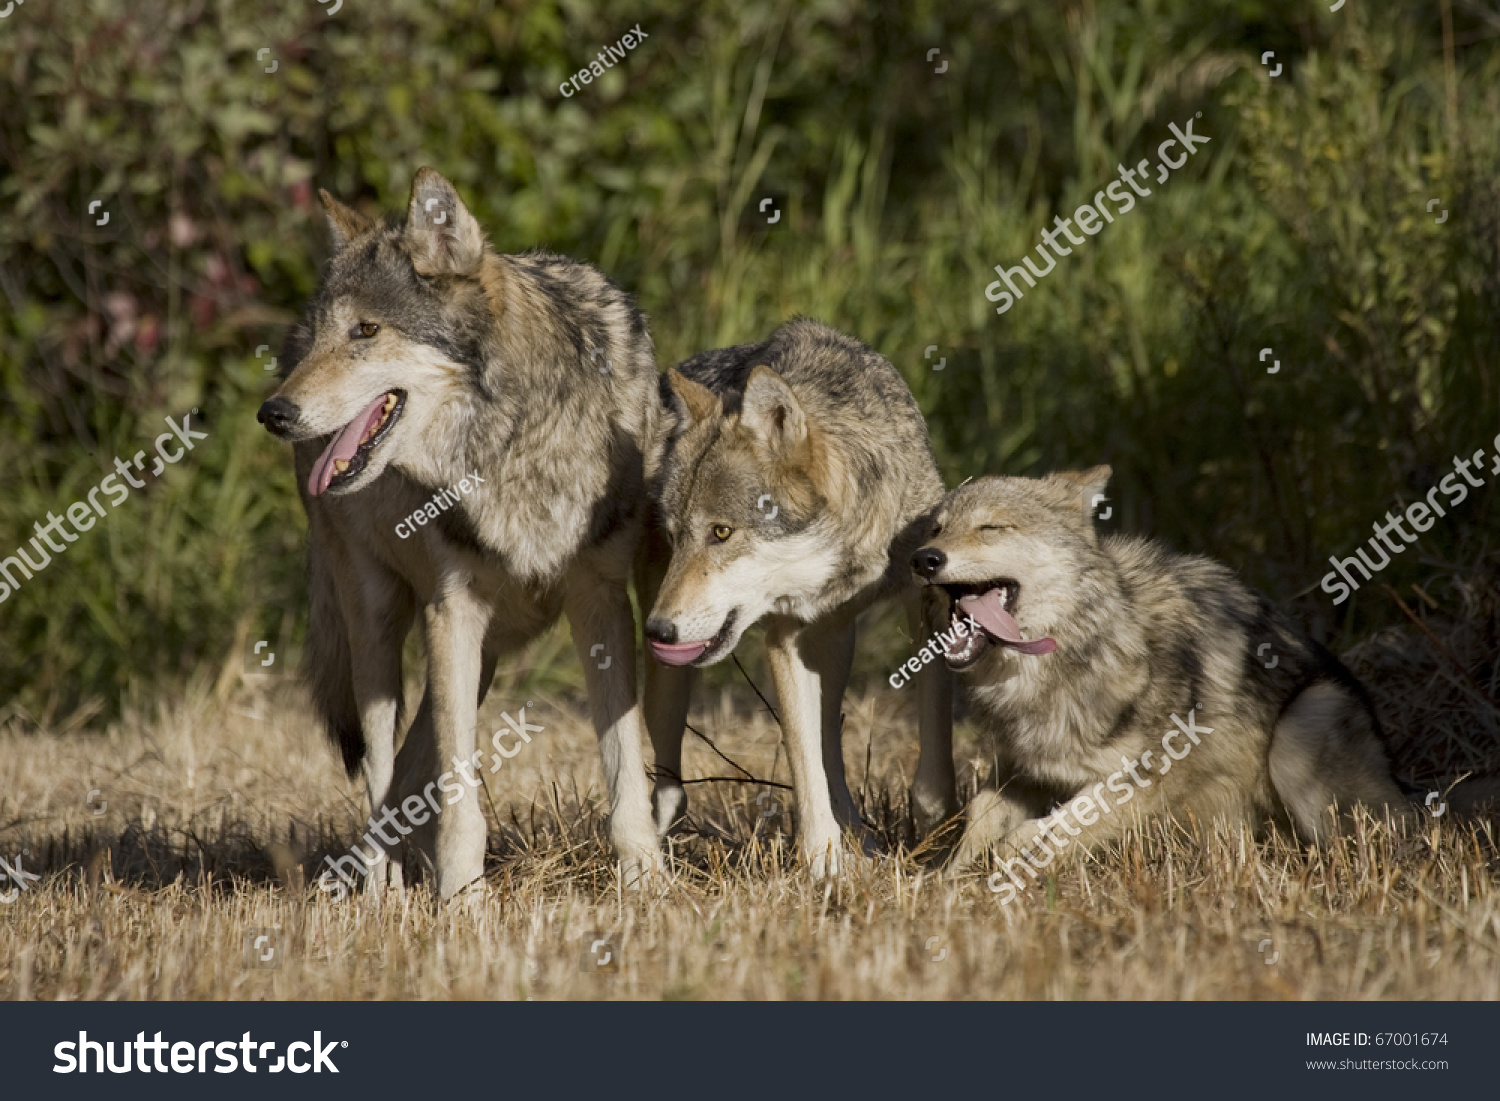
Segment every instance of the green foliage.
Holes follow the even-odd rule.
[[[925,410],[949,484],[971,475],[1111,461],[1115,524],[1226,558],[1277,597],[1349,633],[1384,622],[1388,609],[1365,593],[1336,611],[1315,588],[1329,553],[1347,554],[1389,507],[1427,492],[1454,453],[1468,454],[1500,433],[1495,318],[1500,301],[1500,79],[1495,51],[1459,11],[1451,56],[1433,10],[1414,1],[1307,16],[1305,6],[1247,0],[1206,10],[1185,0],[1067,4],[862,0],[502,4],[480,0],[348,2],[334,18],[317,4],[82,0],[21,7],[0,29],[0,379],[0,556],[153,439],[164,416],[198,408],[211,438],[86,534],[0,609],[0,695],[36,715],[115,701],[129,685],[233,661],[239,635],[300,623],[303,526],[285,450],[253,422],[282,329],[314,286],[326,243],[314,196],[319,186],[368,211],[400,212],[413,171],[429,163],[453,179],[502,250],[544,245],[597,263],[641,299],[665,364],[707,347],[758,337],[793,312],[813,315],[871,342],[905,372]],[[1058,213],[1066,216],[1200,110],[1206,149],[998,317],[982,293],[997,264],[1016,265]],[[1423,536],[1425,562],[1455,563],[1498,509],[1489,493]],[[638,22],[650,37],[602,77],[566,99],[558,85]],[[556,640],[544,644],[526,686],[577,676]],[[864,661],[877,671],[906,643],[885,626]],[[1381,580],[1422,580],[1415,553]],[[1258,58],[1270,48],[1286,70],[1272,80]],[[1257,358],[1265,346],[1284,364],[1272,377]],[[782,213],[772,226],[758,208],[768,196]],[[1441,226],[1425,208],[1432,197],[1450,212]]]

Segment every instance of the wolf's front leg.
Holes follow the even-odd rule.
[[[688,798],[682,779],[682,745],[697,672],[692,666],[669,666],[657,661],[648,653],[646,658],[643,711],[653,750],[655,768],[652,802],[657,835],[664,837],[687,812]],[[641,608],[649,610],[655,604],[672,548],[657,524],[648,524],[637,553],[636,570],[636,589]]]
[[[819,724],[821,734],[823,763],[835,817],[844,828],[854,829],[860,825],[860,819],[848,788],[842,750],[842,711],[843,695],[851,667],[855,640],[855,625],[852,619],[840,618],[835,621],[810,625],[798,637],[797,644],[804,664],[817,677],[820,707]]]
[[[401,680],[401,648],[413,615],[410,594],[392,577],[370,569],[364,577],[362,598],[346,611],[346,620],[353,625],[349,631],[353,689],[367,746],[363,768],[372,820],[386,818],[400,809],[393,787],[396,730],[399,716]],[[369,884],[377,901],[384,886],[399,891],[403,885],[400,852],[388,853],[383,847],[378,862],[369,869]]]
[[[616,577],[600,571],[606,563],[582,557],[569,574],[564,606],[583,668],[610,801],[610,835],[626,884],[635,886],[644,874],[663,868],[654,822],[642,746],[643,724],[636,693],[635,668],[635,626],[623,575]]]
[[[822,677],[808,664],[799,645],[802,624],[777,615],[769,621],[766,636],[767,654],[779,701],[781,726],[791,772],[797,811],[800,850],[815,880],[839,872],[841,831],[833,810],[824,764],[821,724]]]
[[[429,677],[424,708],[430,698],[435,748],[435,767],[442,770],[440,786],[446,794],[437,820],[434,862],[438,897],[447,899],[482,876],[487,829],[479,803],[475,734],[482,661],[482,647],[493,609],[465,581],[445,587],[425,609],[426,636],[429,649]]]
[[[668,667],[647,656],[645,675],[644,710],[655,759],[655,778],[652,802],[657,834],[663,837],[687,813],[687,797],[681,776],[683,739],[696,671],[690,666]]]
[[[352,739],[363,739],[363,770],[372,821],[383,818],[387,808],[397,807],[392,786],[401,683],[401,649],[414,615],[414,599],[407,584],[357,544],[342,519],[315,510],[311,523],[314,537],[309,550],[309,596],[311,604],[307,649],[315,696],[324,702],[339,701],[333,726],[347,756]],[[378,902],[386,886],[401,888],[401,860],[393,859],[378,830],[369,830],[360,850],[372,849],[366,867],[371,897]],[[345,710],[351,689],[355,712]]]
[[[1020,776],[1015,775],[1004,762],[998,762],[995,779],[997,787],[979,791],[965,809],[963,833],[959,845],[949,861],[948,870],[952,873],[961,873],[985,856],[987,852],[1010,838],[1030,820],[1039,818],[1048,813],[1051,803],[1049,794]]]
[[[853,834],[864,852],[871,854],[876,850],[875,840],[863,823],[848,788],[842,745],[842,712],[843,698],[851,667],[856,635],[855,623],[852,617],[836,616],[809,626],[800,633],[796,644],[805,666],[817,677],[820,705],[820,722],[823,764],[835,818],[843,829]]]
[[[1131,829],[1137,829],[1145,819],[1164,812],[1160,799],[1151,795],[1119,802],[1101,783],[1081,791],[1069,800],[1044,813],[1039,813],[1018,823],[992,845],[1003,878],[1018,890],[1040,880],[1044,870],[1054,871],[1119,839]],[[991,886],[998,891],[1000,880],[992,877]]]
[[[918,836],[924,836],[939,824],[959,813],[952,745],[952,705],[953,675],[943,660],[933,660],[916,674],[916,682],[920,753],[910,795],[913,819]],[[909,626],[918,648],[947,624],[941,622],[946,607],[937,598],[940,591],[928,586],[918,590],[914,585],[904,598]]]

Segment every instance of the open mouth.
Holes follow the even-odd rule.
[[[1049,637],[1031,640],[1025,638],[1015,617],[1020,597],[1020,584],[1013,579],[1000,578],[977,584],[946,584],[939,586],[950,596],[951,606],[949,632],[951,641],[944,641],[944,657],[951,669],[962,669],[974,664],[991,645],[999,645],[1029,655],[1044,655],[1056,649],[1056,641]],[[971,622],[979,627],[978,631],[970,629]]]
[[[729,613],[719,631],[711,639],[670,644],[649,641],[650,648],[657,661],[670,666],[682,666],[700,662],[706,657],[716,655],[729,637],[738,613],[736,608]]]
[[[380,396],[338,432],[314,464],[307,483],[308,494],[313,497],[353,481],[366,468],[370,455],[401,416],[407,394],[402,390],[393,390]]]

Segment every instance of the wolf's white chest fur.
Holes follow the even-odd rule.
[[[1015,762],[1024,764],[1025,772],[1042,781],[1061,786],[1078,787],[1097,782],[1119,768],[1118,753],[1101,744],[1101,733],[1110,729],[1111,720],[1095,697],[1046,690],[1037,662],[1047,659],[1005,652],[988,659],[1002,667],[986,674],[986,683],[975,692],[975,699],[992,719],[994,735]]]

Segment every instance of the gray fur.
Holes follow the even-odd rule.
[[[796,318],[763,342],[704,353],[686,361],[666,391],[677,422],[658,500],[658,545],[671,548],[670,561],[641,587],[652,608],[646,631],[654,646],[711,639],[695,667],[726,658],[749,627],[763,621],[797,799],[803,855],[816,874],[837,869],[839,825],[857,830],[858,820],[843,777],[839,716],[857,613],[882,597],[901,597],[920,632],[920,599],[904,565],[943,490],[917,404],[895,368],[865,344],[811,320]],[[913,794],[918,819],[926,827],[955,809],[946,672],[936,668],[921,680],[923,753]],[[656,785],[658,828],[665,828],[686,802],[672,770],[678,760],[690,670],[658,670],[648,684],[648,713],[659,765],[667,764]],[[661,683],[670,700],[656,699]]]
[[[306,660],[315,698],[349,769],[363,765],[372,808],[395,807],[475,750],[476,713],[500,655],[519,649],[567,612],[581,656],[600,643],[615,658],[606,672],[584,663],[613,809],[611,827],[617,853],[631,874],[659,865],[641,757],[641,722],[635,698],[634,627],[625,586],[645,518],[647,484],[658,475],[665,439],[653,348],[644,317],[626,294],[589,266],[547,253],[498,256],[447,180],[425,168],[414,179],[406,222],[373,223],[324,195],[336,249],[319,292],[285,344],[282,386],[261,411],[268,427],[294,442],[296,475],[310,527],[310,626]],[[481,874],[486,833],[474,790],[408,838],[447,898]],[[341,480],[314,496],[307,481],[331,436],[385,392],[407,395],[387,433]],[[398,756],[393,749],[400,724],[401,646],[413,620],[420,616],[428,645],[428,688]],[[396,526],[475,471],[484,482],[436,508],[430,524]]]
[[[1108,481],[1109,468],[1037,479],[987,477],[961,487],[945,497],[919,559],[935,550],[947,560],[922,579],[934,586],[978,586],[1004,578],[1020,583],[1012,613],[1026,639],[1054,638],[1055,652],[1031,655],[997,643],[993,637],[961,675],[995,747],[997,791],[984,792],[973,802],[954,866],[964,867],[998,842],[1009,857],[1036,839],[1040,819],[1103,784],[1105,796],[1130,811],[1110,814],[1085,827],[1076,848],[1086,850],[1110,839],[1142,815],[1171,814],[1235,820],[1254,826],[1276,823],[1314,839],[1332,823],[1329,812],[1360,804],[1408,809],[1392,779],[1380,729],[1364,689],[1346,668],[1220,562],[1173,553],[1144,538],[1096,536],[1089,505]],[[1211,730],[1189,745],[1173,717]],[[1152,783],[1139,787],[1122,766],[1154,754],[1137,772]],[[1108,796],[1110,780],[1134,794]]]

